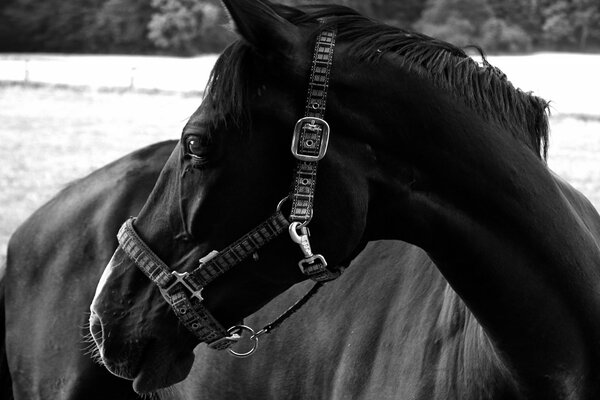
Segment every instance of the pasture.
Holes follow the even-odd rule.
[[[180,92],[141,92],[122,90],[106,90],[95,87],[77,88],[0,83],[0,158],[2,165],[0,172],[0,263],[4,259],[9,235],[37,208],[70,182],[133,150],[158,141],[178,138],[185,121],[202,100],[197,89],[202,89],[206,80],[206,75],[187,94]],[[600,87],[600,80],[592,72],[600,63],[600,56],[572,56],[572,62],[579,65],[581,73],[576,76],[578,82],[564,82],[561,71],[568,59],[561,55],[556,57],[562,61],[554,64],[548,54],[536,56],[491,58],[491,62],[503,68],[513,82],[525,90],[533,90],[549,100],[554,100],[549,158],[549,167],[584,193],[600,211],[600,109],[596,108],[594,87]],[[547,63],[546,79],[539,78],[539,63]]]
[[[186,97],[176,94],[153,95],[134,93],[105,92],[92,90],[75,90],[66,88],[26,87],[15,85],[2,85],[0,89],[0,157],[2,164],[0,171],[0,261],[5,257],[7,243],[11,233],[35,210],[71,181],[77,179],[133,150],[158,141],[177,138],[186,120],[200,103],[199,96]]]

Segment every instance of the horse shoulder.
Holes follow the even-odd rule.
[[[83,395],[79,390],[85,390],[85,374],[97,374],[98,381],[130,393],[130,384],[112,377],[102,368],[92,363],[85,351],[83,335],[95,286],[116,245],[115,236],[119,226],[129,215],[136,215],[152,188],[164,163],[174,147],[174,142],[162,142],[137,151],[116,161],[69,185],[36,212],[18,228],[9,241],[5,279],[6,287],[6,335],[9,368],[13,376],[13,388],[16,398],[38,398],[73,399]],[[85,398],[93,398],[103,392],[89,386],[90,394]]]

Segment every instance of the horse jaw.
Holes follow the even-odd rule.
[[[152,352],[151,355],[147,353],[149,357],[145,358],[141,369],[133,380],[133,388],[136,393],[141,394],[149,394],[168,387],[180,382],[187,378],[193,365],[195,358],[193,353],[183,354],[175,358],[176,361],[169,363],[171,364],[166,366],[164,354],[159,354],[162,352]]]

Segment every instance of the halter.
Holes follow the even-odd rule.
[[[318,161],[326,155],[330,129],[324,117],[336,35],[336,29],[325,29],[318,35],[313,56],[305,114],[295,125],[291,151],[297,161],[294,175],[293,190],[278,205],[274,214],[252,230],[221,251],[214,250],[199,260],[199,266],[191,272],[179,272],[171,270],[148,246],[139,236],[134,229],[135,218],[131,218],[122,225],[117,236],[119,245],[138,267],[159,289],[163,297],[170,305],[182,324],[201,341],[207,343],[210,348],[221,350],[226,349],[240,340],[242,331],[250,331],[254,346],[246,353],[238,353],[230,349],[231,354],[240,357],[248,356],[256,350],[259,337],[275,328],[296,311],[326,282],[336,278],[342,273],[342,268],[330,269],[323,255],[313,253],[310,245],[308,225],[312,218]],[[250,256],[287,230],[291,239],[299,245],[304,257],[298,264],[303,274],[317,282],[311,291],[273,322],[257,332],[244,325],[236,325],[226,330],[212,315],[203,304],[202,290],[211,282]],[[284,216],[281,210],[283,203],[291,199],[291,210],[289,219]]]

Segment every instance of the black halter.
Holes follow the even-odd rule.
[[[335,29],[325,29],[318,35],[314,51],[305,114],[295,125],[291,151],[298,161],[295,171],[293,191],[280,202],[274,214],[251,231],[223,250],[211,252],[200,260],[197,268],[190,272],[172,271],[143,241],[137,234],[133,226],[135,218],[131,218],[124,223],[117,236],[120,246],[148,278],[157,285],[164,299],[168,302],[179,319],[200,341],[208,343],[209,347],[216,349],[226,349],[238,341],[242,330],[250,331],[255,344],[249,352],[241,354],[231,351],[236,356],[247,356],[255,350],[259,336],[272,330],[308,300],[324,282],[337,278],[341,273],[341,269],[330,270],[323,256],[312,254],[307,226],[313,216],[313,205],[318,161],[326,155],[329,136],[329,126],[323,118],[325,112],[330,72],[332,65],[336,33]],[[257,333],[245,326],[235,326],[226,330],[203,305],[202,290],[209,283],[257,251],[287,230],[294,242],[298,243],[304,256],[299,265],[302,272],[308,277],[316,281],[317,285],[301,300],[277,319]],[[287,199],[291,199],[291,210],[289,219],[282,214],[281,206]]]

